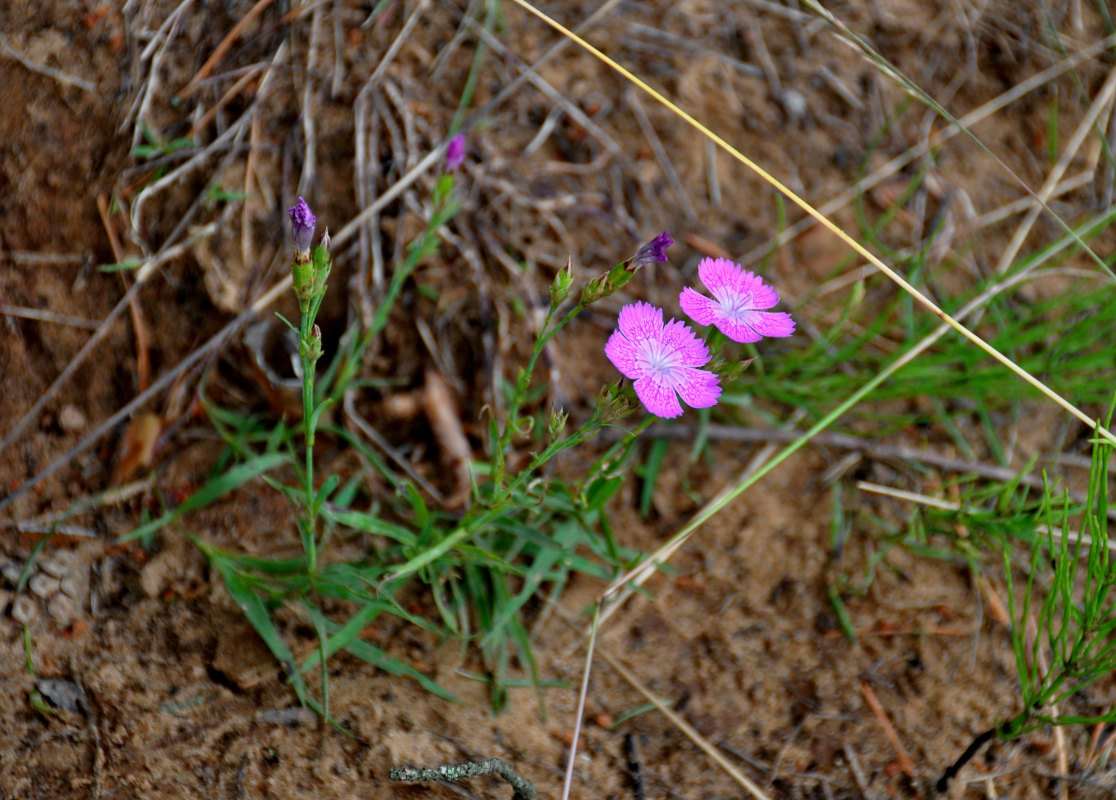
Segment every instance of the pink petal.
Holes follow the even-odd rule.
[[[641,301],[621,308],[618,318],[619,329],[625,336],[635,344],[652,337],[657,338],[661,333],[663,326],[663,314],[661,309]]]
[[[758,334],[767,337],[783,337],[792,335],[796,327],[795,323],[789,314],[784,312],[773,312],[755,311],[746,315],[745,320]]]
[[[686,367],[677,371],[675,382],[675,388],[685,402],[693,408],[705,408],[715,405],[721,393],[718,376],[706,370],[697,369]]]
[[[734,341],[742,343],[753,343],[762,340],[762,335],[754,329],[744,320],[731,318],[721,313],[713,324],[726,336]],[[756,314],[768,312],[752,312]]]
[[[720,313],[720,306],[714,301],[691,288],[685,287],[679,297],[679,302],[683,312],[695,322],[702,325],[711,325]]]
[[[745,273],[746,277],[750,276],[755,278],[751,281],[745,280],[749,288],[745,291],[751,296],[750,307],[756,309],[765,309],[770,308],[777,304],[779,300],[779,292],[772,287],[765,284],[760,276],[753,276],[752,273]]]
[[[651,413],[663,418],[673,418],[682,415],[682,409],[674,389],[662,383],[659,377],[649,374],[634,381],[634,389],[639,399]]]
[[[671,319],[665,326],[660,340],[665,348],[673,350],[677,355],[677,364],[684,367],[700,367],[709,362],[711,356],[705,343],[698,339],[691,328],[683,322]]]
[[[736,294],[741,290],[740,281],[741,268],[733,262],[722,258],[705,258],[699,264],[699,276],[703,284],[717,296],[723,289]]]
[[[626,377],[633,380],[640,378],[644,373],[644,366],[639,362],[637,346],[621,332],[618,330],[613,332],[605,346],[605,354],[618,370]]]
[[[779,301],[779,294],[774,288],[765,284],[762,277],[750,271],[746,271],[739,265],[726,259],[707,259],[699,263],[699,276],[704,284],[718,300],[732,301],[745,296],[749,297],[749,308],[764,309],[773,307]]]

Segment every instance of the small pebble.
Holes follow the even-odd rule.
[[[81,584],[73,575],[69,575],[61,579],[60,584],[60,589],[63,594],[75,599],[81,599],[83,593]]]
[[[88,425],[87,419],[81,410],[71,404],[66,404],[61,409],[59,415],[59,425],[66,433],[78,433],[86,429]]]
[[[30,591],[37,596],[44,599],[58,593],[60,586],[60,582],[58,579],[42,573],[38,573],[31,578],[28,584]]]
[[[53,705],[59,709],[69,711],[81,711],[84,706],[84,693],[81,687],[72,681],[56,679],[43,679],[36,682],[36,689]]]
[[[47,612],[56,622],[63,626],[69,625],[76,616],[77,607],[73,599],[62,593],[57,593],[49,598],[47,602]]]
[[[22,573],[23,565],[17,562],[9,561],[3,564],[0,568],[0,574],[2,574],[5,580],[14,585],[17,584]]]
[[[44,556],[37,563],[41,570],[54,577],[59,578],[64,577],[71,569],[73,561],[73,554],[69,551],[57,551],[57,552]]]
[[[779,99],[788,117],[792,123],[797,124],[804,118],[808,110],[808,103],[806,97],[801,93],[792,89],[787,89],[782,92]]]
[[[38,614],[38,606],[31,598],[22,594],[16,597],[12,607],[12,617],[21,624],[28,625],[35,619]]]

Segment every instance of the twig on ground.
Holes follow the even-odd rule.
[[[146,81],[123,118],[117,131],[122,133],[132,126],[132,149],[139,145],[143,134],[142,126],[157,94],[164,71],[162,65],[168,46],[177,34],[180,21],[185,10],[192,4],[194,0],[184,0],[167,16],[140,55],[136,66],[151,59],[151,63],[148,68]],[[137,120],[142,124],[135,124]]]
[[[670,708],[617,659],[602,647],[597,649],[605,661],[633,687],[656,707],[677,728],[742,787],[758,800],[769,800],[768,795],[757,785],[726,759],[723,754],[676,712]]]
[[[64,85],[73,86],[89,92],[95,91],[96,87],[93,83],[50,67],[36,63],[10,45],[5,36],[0,36],[0,54],[17,61],[30,71],[44,75]]]
[[[352,391],[346,391],[343,400],[343,409],[347,419],[356,427],[359,432],[383,452],[424,491],[440,505],[445,506],[446,500],[439,490],[415,469],[414,465],[400,454],[387,440],[356,412],[354,402],[354,396]]]
[[[623,746],[627,765],[630,777],[633,796],[636,800],[645,800],[646,796],[644,786],[641,761],[635,735],[629,732],[625,734]]]
[[[626,151],[606,132],[572,101],[552,86],[536,72],[533,67],[529,67],[514,59],[516,67],[520,70],[520,74],[554,104],[559,107],[572,119],[583,127],[597,139],[603,148],[616,157],[626,158]],[[476,22],[467,18],[467,22],[471,30],[493,51],[504,58],[514,58],[514,54],[496,37]]]
[[[233,26],[207,60],[190,81],[176,94],[179,100],[185,99],[194,93],[202,81],[209,77],[216,65],[227,53],[246,28],[265,10],[271,5],[274,0],[259,0],[254,7],[241,19]]]
[[[95,330],[99,327],[100,323],[93,320],[58,314],[50,311],[9,305],[0,303],[0,315],[29,319],[56,324]]]
[[[913,764],[910,759],[900,741],[898,735],[887,714],[875,693],[869,685],[862,681],[859,687],[865,700],[875,715],[885,735],[888,739],[896,753],[898,763],[901,770],[910,778],[914,778]]]
[[[54,254],[31,251],[15,250],[4,251],[0,249],[0,259],[8,259],[18,264],[37,265],[48,265],[81,264],[92,260],[91,256],[78,253],[64,253]]]
[[[986,463],[950,457],[922,448],[888,444],[840,433],[822,432],[813,437],[811,441],[820,446],[859,451],[876,460],[899,460],[920,463],[956,473],[968,473],[993,480],[1008,482],[1018,479],[1022,484],[1035,489],[1043,489],[1042,477],[1032,475],[1020,476],[1017,470]],[[748,443],[793,442],[803,433],[795,429],[759,429],[711,423],[703,428],[703,433],[711,440]],[[696,434],[696,428],[686,425],[656,426],[647,429],[647,437],[691,440]]]
[[[869,783],[860,762],[855,750],[850,744],[846,743],[843,746],[843,751],[854,779],[864,798],[869,798]]]
[[[1096,121],[1116,94],[1116,68],[1113,67],[1093,102],[1066,145],[1065,151],[1061,155],[1044,182],[1032,198],[1033,204],[1000,257],[995,270],[995,274],[1003,274],[1012,265],[1033,225],[1046,208],[1046,203],[1052,195],[1079,149],[1089,135],[1093,134]]]
[[[648,141],[659,162],[665,176],[682,208],[687,220],[691,223],[697,221],[697,214],[680,180],[671,160],[661,142],[636,92],[630,87],[626,87],[623,96],[625,102],[631,109],[641,130]]]
[[[255,79],[260,71],[266,68],[265,63],[249,67],[220,98],[217,103],[210,108],[192,125],[188,137],[193,138],[205,130],[223,108],[237,96]]]
[[[792,745],[804,726],[809,717],[807,716],[797,723],[780,748],[764,786],[765,789],[769,791],[774,787],[775,782],[778,777],[780,768],[788,750]]]
[[[513,800],[531,800],[537,796],[537,790],[533,783],[517,775],[511,766],[499,758],[492,758],[478,762],[463,762],[458,764],[444,765],[434,768],[392,768],[389,774],[391,779],[397,781],[416,782],[437,780],[442,781],[455,781],[471,777],[495,774],[507,781],[514,788]]]
[[[127,292],[128,282],[124,272],[119,272],[120,278],[126,292],[135,340],[136,356],[137,385],[142,392],[150,384],[151,367],[150,350],[146,324],[135,293]],[[97,208],[116,263],[122,263],[126,257],[109,214],[108,200],[102,192],[96,199]]]
[[[628,30],[634,34],[657,40],[668,42],[669,46],[663,51],[674,55],[679,47],[691,53],[695,53],[714,58],[719,62],[749,77],[764,77],[764,71],[761,67],[741,61],[719,52],[711,51],[707,42],[697,42],[657,28],[633,22],[628,24]],[[636,41],[626,43],[640,49],[643,43]]]
[[[217,227],[211,225],[202,230],[195,239],[168,249],[149,261],[138,271],[136,281],[126,292],[100,324],[95,332],[31,408],[24,413],[0,443],[0,453],[7,449],[22,433],[28,425],[54,397],[98,346],[109,332],[112,323],[128,306],[148,276],[152,275],[163,263],[179,255],[199,237],[214,235]],[[0,511],[30,487],[66,462],[57,459],[50,467],[50,472],[41,472],[34,479],[24,483],[19,489],[0,500]],[[85,448],[70,452],[74,455],[82,452]]]

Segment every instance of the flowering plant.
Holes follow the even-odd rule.
[[[642,301],[622,307],[618,319],[618,329],[612,333],[605,347],[606,356],[624,376],[632,380],[635,394],[651,414],[665,418],[681,416],[682,408],[678,398],[695,409],[714,406],[721,394],[719,375],[703,368],[712,359],[707,344],[698,338],[686,323],[672,319],[663,324],[663,310]],[[728,260],[705,258],[699,265],[699,278],[713,295],[712,299],[689,287],[684,288],[678,300],[682,309],[696,324],[715,326],[721,333],[736,342],[755,343],[766,337],[784,337],[794,333],[795,324],[789,313],[766,311],[778,302],[780,294],[759,276]],[[646,249],[658,243],[656,260],[666,261],[665,248],[671,243],[667,234],[665,245],[658,236]]]

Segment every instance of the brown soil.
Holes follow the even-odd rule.
[[[51,0],[0,5],[0,86],[0,301],[5,308],[0,346],[0,435],[8,436],[91,339],[90,326],[16,316],[19,307],[98,323],[137,280],[95,268],[190,242],[147,279],[95,348],[3,452],[0,486],[14,493],[206,341],[282,277],[284,209],[300,191],[334,232],[356,216],[354,122],[363,89],[418,4],[395,2],[371,26],[361,27],[375,4],[341,0],[296,16],[286,3],[191,3],[168,25],[178,1]],[[603,587],[578,580],[535,630],[542,674],[569,687],[545,691],[545,717],[530,689],[516,692],[506,713],[492,717],[485,686],[459,672],[479,669],[472,652],[403,627],[380,631],[378,643],[466,700],[453,705],[345,655],[330,661],[332,707],[354,739],[297,712],[276,664],[192,544],[168,529],[151,550],[113,543],[162,502],[178,502],[203,481],[222,448],[195,400],[201,369],[224,407],[280,414],[296,404],[267,378],[240,335],[4,509],[1,561],[25,562],[42,531],[34,522],[94,493],[148,479],[140,495],[73,516],[74,534],[55,536],[45,554],[68,553],[73,601],[45,578],[30,599],[31,677],[12,584],[1,587],[0,798],[452,797],[458,788],[390,784],[389,768],[501,756],[539,785],[541,797],[559,797],[584,659],[583,610]],[[858,644],[842,636],[826,593],[840,571],[859,576],[876,548],[867,531],[854,531],[838,562],[830,552],[831,489],[822,476],[844,453],[817,449],[792,458],[698,532],[662,574],[609,621],[597,646],[618,659],[771,797],[932,797],[934,781],[979,732],[1018,709],[1015,667],[1005,627],[987,609],[987,592],[965,566],[893,551],[865,596],[848,600]],[[705,141],[574,47],[568,47],[538,73],[592,123],[561,113],[544,125],[556,102],[528,84],[493,106],[470,137],[465,207],[440,255],[422,266],[400,307],[368,367],[368,377],[395,378],[394,388],[369,394],[361,410],[449,494],[456,487],[438,464],[438,441],[423,418],[393,417],[433,363],[457,394],[465,431],[477,445],[496,370],[512,377],[532,334],[526,319],[569,254],[580,280],[629,255],[639,242],[666,228],[678,239],[669,264],[642,272],[627,294],[669,305],[701,255],[743,254],[764,243],[776,224],[774,197],[750,172],[716,154],[720,202],[712,201]],[[588,36],[811,200],[821,203],[856,180],[858,163],[904,95],[844,44],[785,5],[691,1],[618,5]],[[841,18],[953,112],[969,111],[1054,62],[1043,4],[943,2],[882,0],[843,4]],[[446,134],[477,46],[458,3],[430,3],[371,93],[376,134],[370,198],[394,183]],[[625,737],[636,743],[647,797],[740,798],[742,788],[657,711],[612,724],[646,700],[601,659],[595,661],[573,797],[634,798]],[[760,447],[716,445],[711,461],[664,475],[650,520],[639,519],[633,487],[623,489],[611,513],[625,545],[653,550],[699,507],[736,478]],[[1043,728],[1015,742],[986,749],[953,785],[951,796],[1053,797],[1058,790],[1055,736]],[[1048,104],[1060,97],[1063,132],[1085,113],[1073,81],[1065,75],[975,129],[1033,187],[1043,182]],[[256,484],[188,519],[188,529],[223,547],[275,555],[296,542],[283,498]],[[583,419],[610,369],[600,352],[618,302],[577,322],[550,356],[574,422]],[[961,194],[980,214],[1020,195],[975,146],[960,137],[943,148],[933,172],[942,197]],[[336,248],[337,270],[322,318],[327,343],[370,307],[379,287],[367,244],[351,235]],[[556,40],[549,30],[506,3],[505,54],[489,51],[472,106],[488,103]],[[767,273],[792,305],[838,265],[845,252],[829,235],[811,231],[777,253]],[[137,115],[166,142],[194,134],[211,155],[145,196],[156,169],[177,170],[195,151],[148,163],[131,154]],[[379,218],[388,275],[398,254],[391,243],[413,240],[433,178],[428,174]],[[1082,766],[1090,730],[1067,728],[1072,797],[1111,797],[1111,788]],[[1101,38],[1104,26],[1090,4],[1064,3],[1077,10],[1055,21],[1071,52]],[[67,680],[84,691],[76,710],[45,714],[30,703],[37,679]],[[923,138],[924,115],[907,112],[876,145],[871,167]],[[174,102],[234,25],[262,5],[198,90]],[[678,197],[631,109],[645,109],[687,197]],[[913,765],[909,776],[865,697],[875,694]],[[887,229],[893,247],[917,245],[922,232],[914,215]],[[1079,68],[1084,96],[1094,97],[1111,57]],[[986,235],[972,257],[993,263],[1009,232]],[[510,790],[493,779],[471,780],[467,796],[505,797]],[[194,205],[213,184],[248,200]],[[592,9],[570,2],[548,8],[574,25]],[[894,470],[865,462],[855,477],[895,481]],[[346,453],[327,452],[326,465],[353,470]],[[878,203],[911,177],[906,173],[879,188]],[[689,444],[675,443],[666,463],[685,463]],[[1103,707],[1112,690],[1101,686],[1088,700]],[[853,231],[857,220],[848,208],[834,216]],[[248,66],[258,74],[229,93]],[[897,519],[906,506],[873,507]],[[270,310],[298,313],[286,297]],[[798,341],[773,343],[765,359]]]

